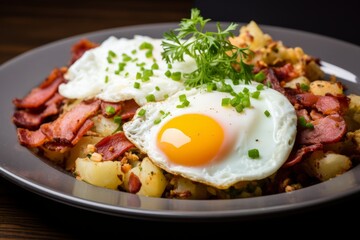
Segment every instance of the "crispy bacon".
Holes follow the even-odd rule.
[[[18,128],[17,130],[17,134],[20,144],[29,147],[38,147],[42,145],[47,141],[47,137],[44,135],[40,129],[33,131],[23,128]]]
[[[115,134],[108,136],[104,138],[99,142],[95,145],[98,153],[102,154],[103,158],[103,161],[110,161],[114,160],[119,157],[131,148],[135,147],[134,146],[126,137],[123,132],[120,132]]]
[[[312,144],[321,143],[323,144],[339,142],[346,132],[346,123],[343,117],[338,114],[334,114],[321,118],[320,118],[311,122],[315,128],[311,129],[307,128],[300,131],[298,131],[297,138],[299,144],[307,144],[305,145]]]
[[[286,63],[286,64],[280,67],[273,67],[274,72],[277,78],[281,81],[288,81],[295,78],[299,76],[299,75],[295,70],[292,64],[290,63]]]
[[[80,41],[73,45],[71,50],[72,56],[69,65],[71,65],[77,60],[88,50],[96,47],[100,45],[99,44],[92,42],[87,39],[81,39]]]
[[[43,133],[50,139],[57,142],[71,143],[76,136],[78,132],[82,126],[88,118],[94,116],[100,108],[100,100],[93,100],[89,101],[84,101],[74,107],[74,108],[62,115],[54,121],[50,123],[43,124],[40,128]]]
[[[136,175],[132,172],[131,171],[129,178],[128,184],[128,188],[130,193],[138,193],[136,192],[140,191],[142,184],[138,176]]]
[[[103,116],[107,117],[111,117],[118,113],[122,110],[122,102],[113,103],[111,102],[102,101],[101,104],[101,111]],[[107,111],[107,110],[109,107],[113,109],[115,111],[111,112]]]
[[[13,104],[18,108],[22,108],[37,109],[41,107],[43,105],[51,98],[57,93],[58,87],[59,85],[65,81],[63,75],[66,70],[67,69],[54,69],[50,75],[48,77],[40,86],[35,88],[31,90],[31,92],[22,99],[17,99],[17,98],[13,100]]]
[[[304,156],[306,154],[310,152],[315,152],[313,151],[319,150],[323,148],[323,144],[319,143],[317,143],[310,145],[306,146],[306,145],[303,146],[298,149],[294,148],[287,161],[283,164],[282,168],[287,168],[292,166],[300,162]]]
[[[334,96],[330,94],[324,95],[326,96],[321,96],[315,95],[311,93],[303,93],[301,94],[297,94],[296,97],[298,103],[304,107],[310,108],[314,108],[318,111],[326,115],[338,113],[341,114],[345,113],[348,108],[350,100],[349,98],[343,95]]]
[[[34,111],[30,109],[22,110],[15,111],[12,118],[13,123],[18,127],[26,128],[32,130],[38,129],[40,125],[44,122],[46,118],[59,114],[60,108],[60,106],[64,97],[57,93],[55,93],[53,97],[45,103],[45,109],[39,112],[40,111]]]
[[[121,119],[124,120],[128,120],[132,118],[135,114],[136,110],[140,107],[139,106],[134,100],[127,100],[123,102],[122,108]]]

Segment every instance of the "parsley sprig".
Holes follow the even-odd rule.
[[[200,15],[200,11],[195,8],[191,10],[191,18],[182,20],[179,25],[179,28],[164,33],[164,39],[162,43],[163,48],[162,57],[167,63],[171,63],[175,61],[183,62],[186,54],[195,60],[198,68],[193,72],[184,74],[185,81],[185,85],[192,87],[200,86],[204,84],[208,85],[214,82],[223,82],[227,78],[232,80],[234,84],[238,84],[240,80],[244,80],[246,84],[250,83],[253,78],[253,66],[248,64],[244,61],[251,52],[248,48],[238,48],[230,43],[229,38],[233,36],[232,31],[237,28],[237,24],[232,23],[224,30],[221,28],[220,23],[217,23],[217,32],[205,31],[205,25],[212,19],[205,19]]]

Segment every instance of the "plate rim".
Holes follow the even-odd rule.
[[[294,211],[332,202],[349,196],[360,191],[360,184],[356,185],[356,188],[350,189],[335,196],[315,199],[301,203],[297,203],[278,206],[279,205],[264,208],[252,209],[238,209],[211,211],[189,211],[163,210],[135,208],[128,208],[116,206],[87,199],[83,199],[76,196],[67,194],[51,189],[47,186],[40,185],[35,182],[18,175],[3,166],[3,161],[1,158],[0,163],[0,175],[19,186],[44,197],[72,206],[103,213],[113,215],[131,218],[167,220],[201,220],[234,219],[264,216],[268,214],[281,213],[285,211]],[[85,37],[90,39],[102,35],[106,35],[128,31],[132,32],[139,30],[153,28],[157,29],[177,26],[178,22],[166,22],[162,23],[152,23],[126,26],[104,29],[80,34],[57,40],[29,50],[7,61],[0,66],[0,73],[17,62],[41,51],[44,51]],[[360,47],[352,43],[326,36],[301,30],[287,28],[283,27],[259,24],[260,28],[266,32],[265,30],[292,32],[299,34],[306,35],[354,48],[360,52]],[[308,192],[311,186],[291,193],[284,193],[273,195],[259,197],[263,199],[267,199],[280,197],[286,195],[298,195],[302,192]],[[220,200],[185,200],[163,199],[160,201],[182,201],[210,203],[214,201],[240,202],[244,199]],[[118,195],[121,194],[129,195],[129,193],[119,192]],[[137,196],[142,200],[148,197]],[[222,24],[226,24],[230,22],[219,22]],[[351,175],[351,173],[346,173],[343,175]],[[359,165],[356,169],[360,172]],[[338,176],[335,180],[342,177],[344,176]],[[247,23],[237,23],[243,25]],[[216,24],[213,21],[212,25]]]

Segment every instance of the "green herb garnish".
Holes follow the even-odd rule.
[[[248,156],[253,159],[256,159],[260,157],[259,150],[257,149],[252,149],[248,151]]]
[[[314,127],[312,123],[311,122],[307,122],[305,118],[302,116],[301,115],[298,119],[298,121],[301,127],[302,126],[304,128],[308,128],[313,129]]]
[[[190,73],[184,74],[186,86],[193,87],[213,82],[222,82],[228,78],[237,83],[241,80],[248,84],[253,78],[253,66],[243,62],[251,52],[248,48],[239,48],[231,44],[228,38],[233,36],[232,31],[236,29],[237,24],[231,23],[225,30],[221,29],[220,23],[217,23],[217,32],[206,31],[205,26],[211,19],[205,19],[200,15],[200,11],[194,7],[191,12],[191,19],[184,19],[180,22],[179,27],[173,31],[165,32],[162,44],[164,50],[162,54],[163,59],[168,63],[172,63],[176,61],[183,62],[186,54],[194,59],[197,65],[197,69]],[[235,69],[240,69],[239,71]]]

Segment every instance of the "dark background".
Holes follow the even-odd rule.
[[[360,46],[359,21],[359,13],[354,1],[347,0],[339,1],[311,1],[307,0],[291,1],[267,1],[253,0],[241,1],[219,0],[184,0],[180,1],[160,0],[90,0],[86,1],[66,0],[0,0],[0,65],[27,51],[48,43],[79,34],[115,27],[162,22],[179,22],[182,18],[189,17],[191,7],[198,7],[204,17],[219,21],[248,22],[254,19],[258,24],[279,26],[307,31],[343,40]],[[343,237],[354,234],[360,214],[360,194],[311,209],[262,219],[228,222],[198,223],[156,222],[127,219],[95,213],[58,203],[30,192],[0,177],[0,239],[92,239],[98,236],[104,239],[111,234],[116,238],[123,238],[127,235],[131,237],[188,238],[194,236],[204,238],[216,236],[242,238],[249,235],[253,238],[258,236],[291,238],[304,236],[314,238],[317,234],[323,238],[327,235],[339,234]],[[7,87],[5,81],[1,79],[3,88]],[[290,232],[287,236],[284,232]]]
[[[195,5],[200,9],[203,16],[218,21],[248,22],[254,20],[259,24],[278,26],[306,31],[323,35],[343,40],[360,46],[360,10],[358,1],[350,0],[331,1],[319,0],[275,0],[271,1],[255,0],[236,0],[196,0]]]

